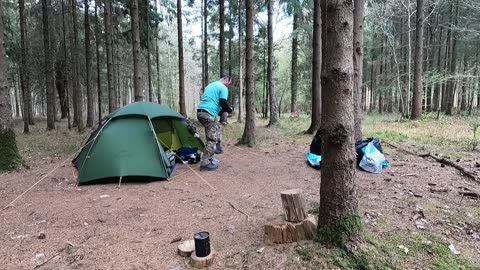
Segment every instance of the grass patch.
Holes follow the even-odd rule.
[[[357,215],[353,215],[344,217],[334,221],[327,224],[319,224],[317,231],[317,240],[323,243],[332,244],[339,247],[343,247],[349,241],[353,238],[362,233],[363,229],[363,225],[361,217]]]

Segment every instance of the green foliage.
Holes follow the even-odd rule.
[[[363,229],[363,225],[361,217],[355,214],[350,216],[342,217],[325,224],[319,224],[317,230],[317,236],[316,240],[320,242],[325,243],[328,245],[332,244],[339,247],[343,247],[350,241],[361,233]]]
[[[0,131],[0,171],[8,171],[12,170],[16,168],[22,164],[22,160],[18,152],[14,131],[12,129],[8,129],[4,131]]]

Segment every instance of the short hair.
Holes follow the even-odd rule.
[[[221,76],[221,79],[231,81],[233,80],[233,76],[226,74],[225,74]]]

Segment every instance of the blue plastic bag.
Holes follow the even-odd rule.
[[[378,174],[382,172],[382,168],[387,165],[384,155],[374,146],[373,142],[369,142],[361,151],[365,153],[364,154],[361,160],[360,159],[359,167],[368,172],[374,173]]]

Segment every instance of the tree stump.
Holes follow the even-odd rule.
[[[285,191],[281,192],[281,196],[283,208],[286,220],[292,222],[301,222],[306,218],[306,214],[304,208],[303,201],[301,195],[302,189],[292,189]]]
[[[268,224],[264,226],[264,240],[266,244],[277,244],[290,243],[305,240],[310,240],[314,239],[316,233],[317,223],[315,216],[311,215],[307,215],[309,216],[300,223],[280,223]]]
[[[209,266],[213,263],[215,254],[214,250],[212,250],[208,256],[204,257],[197,257],[194,251],[191,255],[191,261],[190,259],[191,265],[195,268],[204,268]]]
[[[180,256],[185,257],[189,257],[195,251],[195,247],[194,240],[186,240],[188,241],[184,241],[178,245],[177,252]]]

